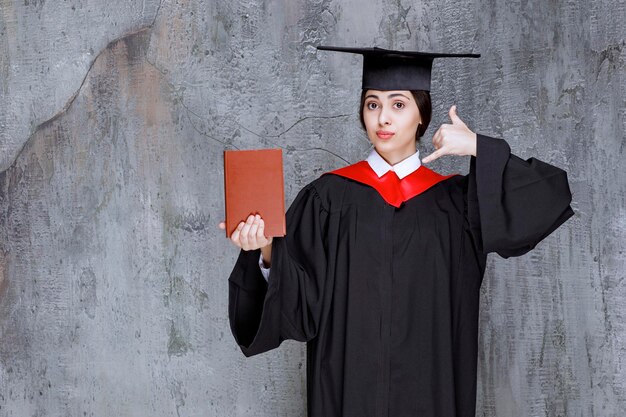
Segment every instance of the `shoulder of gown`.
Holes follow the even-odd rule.
[[[320,209],[328,211],[337,207],[338,202],[342,201],[350,182],[351,181],[346,178],[334,175],[321,175],[321,176],[309,183],[301,190],[299,194],[306,195],[320,199]]]

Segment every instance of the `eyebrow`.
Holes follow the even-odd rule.
[[[392,94],[387,98],[393,98],[398,96],[403,97],[407,99],[408,99],[410,98],[402,94],[398,93],[394,94]]]
[[[396,94],[392,94],[387,98],[392,98],[400,96],[408,100],[410,100],[409,97],[399,93],[394,93]],[[371,94],[367,96],[366,95],[365,99],[372,98],[376,99],[380,99],[377,95]]]

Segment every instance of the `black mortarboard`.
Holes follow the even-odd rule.
[[[318,46],[317,49],[360,54],[364,55],[362,85],[362,89],[389,90],[423,90],[430,91],[430,84],[433,58],[458,57],[465,57],[478,58],[480,54],[454,54],[388,50],[376,47],[370,48],[356,48],[325,46]]]

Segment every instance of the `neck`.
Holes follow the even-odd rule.
[[[376,149],[377,153],[389,164],[393,166],[394,165],[408,158],[416,153],[416,150],[402,152],[390,153],[384,153]]]

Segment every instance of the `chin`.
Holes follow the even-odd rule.
[[[390,142],[383,142],[379,141],[375,142],[374,146],[378,151],[383,152],[397,152],[404,153],[410,150],[412,152],[417,148],[414,146],[409,147],[405,146],[398,146],[398,144]]]

